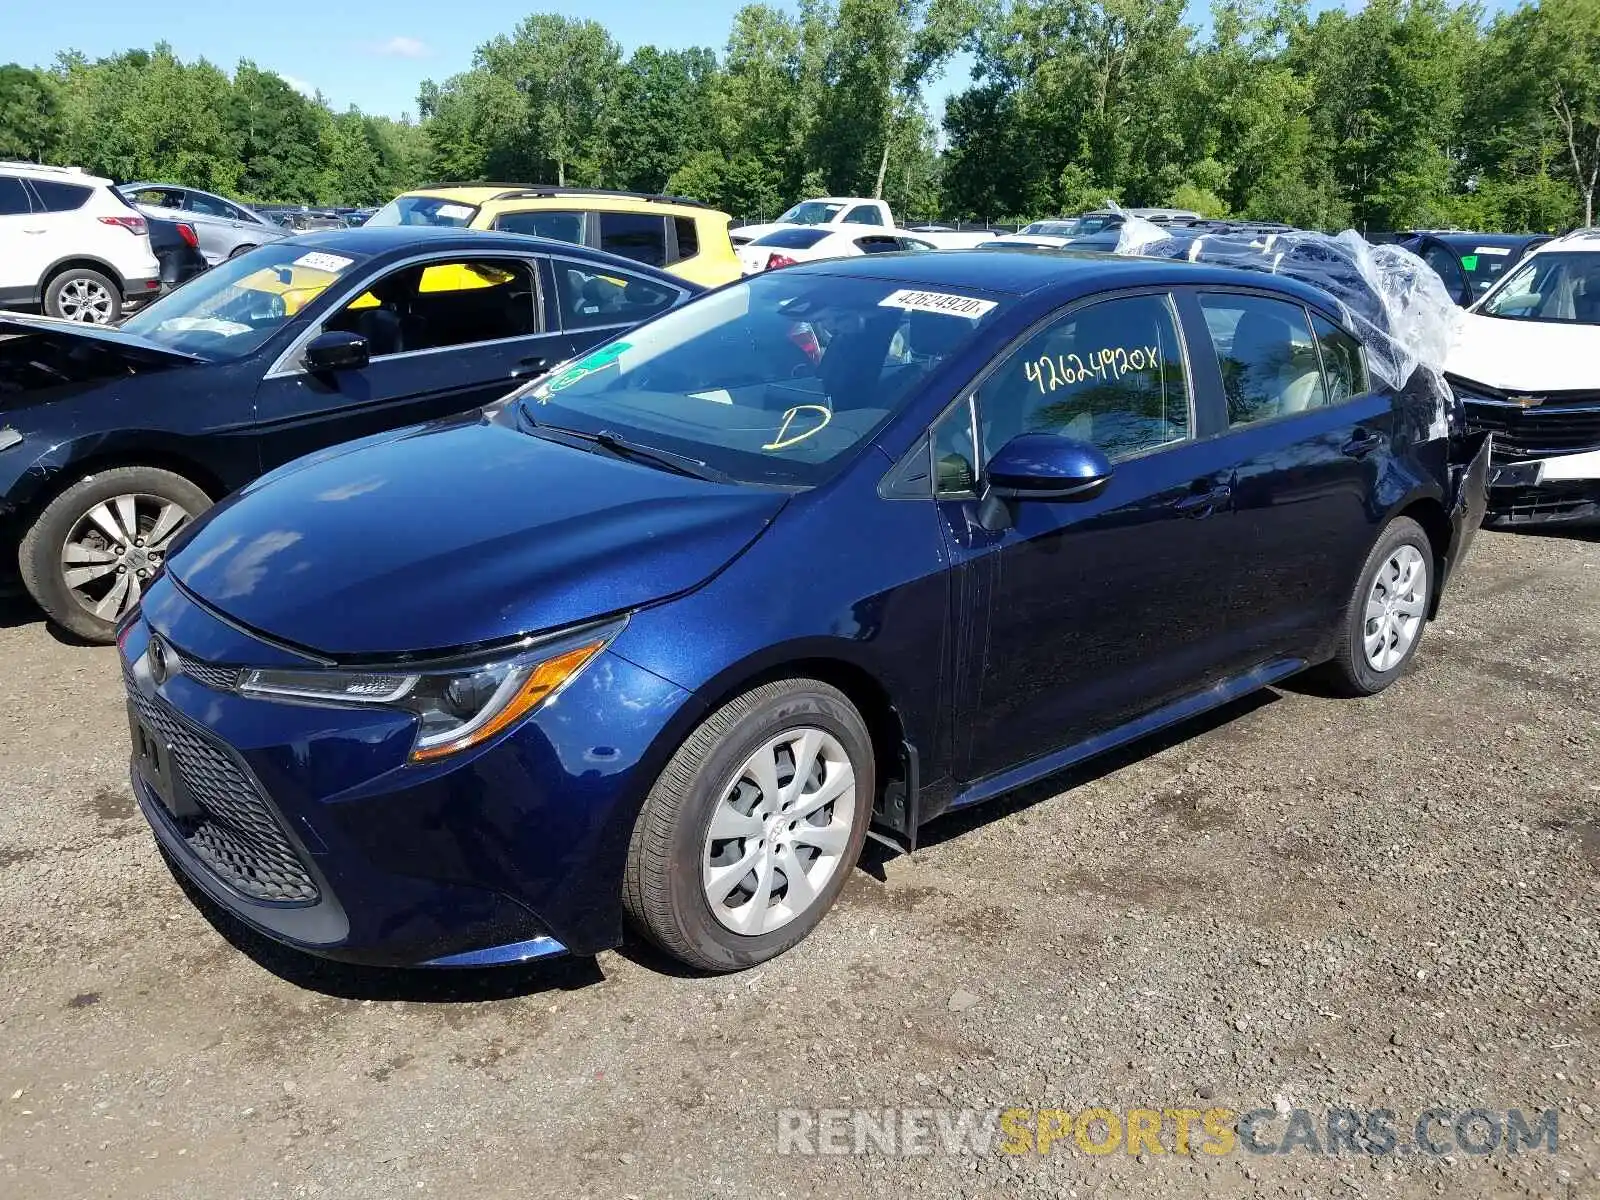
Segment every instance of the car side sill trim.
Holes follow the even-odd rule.
[[[960,791],[945,812],[980,803],[1238,699],[1304,669],[1308,664],[1300,658],[1277,659],[1167,704],[1122,725],[1034,759],[1026,763],[977,780]]]

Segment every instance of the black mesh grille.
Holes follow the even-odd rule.
[[[1493,430],[1495,454],[1499,459],[1523,459],[1600,449],[1600,405],[1565,408],[1555,404],[1529,407],[1475,403],[1469,400],[1465,406],[1468,426],[1471,431]]]
[[[175,651],[179,669],[185,675],[204,686],[213,690],[224,691],[233,690],[237,685],[242,674],[241,669],[233,667],[223,667],[201,661],[181,651]]]
[[[163,701],[143,696],[130,680],[127,691],[143,724],[171,747],[171,756],[188,790],[201,811],[201,816],[174,818],[174,823],[192,851],[225,883],[243,895],[256,900],[309,903],[319,899],[318,889],[295,852],[274,813],[242,770],[206,736],[182,721]]]

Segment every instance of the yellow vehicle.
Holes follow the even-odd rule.
[[[719,286],[742,276],[729,235],[730,216],[695,201],[672,197],[587,189],[492,183],[430,186],[398,196],[365,223],[369,226],[439,226],[523,233],[592,247],[643,263],[705,286]]]

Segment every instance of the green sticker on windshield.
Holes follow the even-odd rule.
[[[571,387],[585,377],[614,363],[631,348],[631,344],[624,342],[614,342],[597,350],[574,363],[550,381],[545,388],[546,393],[553,393]]]
[[[1461,258],[1462,267],[1468,272],[1477,270],[1478,260],[1478,255],[1466,255]]]

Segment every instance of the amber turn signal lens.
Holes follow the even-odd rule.
[[[450,756],[492,738],[541,704],[579,672],[607,644],[603,639],[571,649],[538,664],[502,708],[487,720],[473,726],[456,738],[446,742],[412,750],[411,762],[427,762]]]

